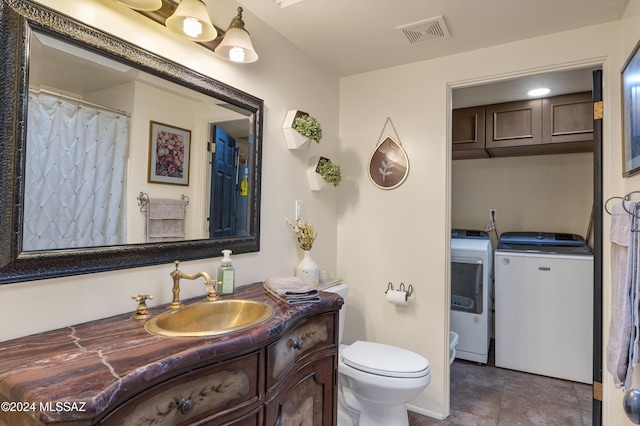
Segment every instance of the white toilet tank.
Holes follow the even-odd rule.
[[[342,283],[327,288],[322,290],[328,292],[335,293],[342,297],[344,302],[339,312],[339,344],[342,343],[346,312],[346,304],[349,287],[347,284]]]

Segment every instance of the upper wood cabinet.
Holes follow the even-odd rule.
[[[584,152],[593,152],[593,120],[591,92],[584,92],[535,100],[521,101],[458,109],[452,110],[452,156],[454,160],[461,159]]]
[[[547,98],[542,100],[543,110],[543,143],[551,144],[560,143],[574,143],[583,142],[586,148],[593,149],[593,117],[592,96],[590,92],[585,92],[574,94]]]
[[[517,151],[512,149],[522,146],[538,145],[542,143],[542,108],[541,99],[528,101],[522,101],[490,105],[486,106],[486,147],[491,152],[509,152],[509,155],[517,155]]]
[[[473,107],[452,110],[452,129],[453,159],[482,158],[488,158],[489,154],[485,148],[485,106]]]

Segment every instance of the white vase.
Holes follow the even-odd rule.
[[[304,257],[299,263],[296,268],[296,277],[308,282],[314,285],[318,285],[319,281],[319,268],[317,263],[311,258],[310,251],[304,249]]]

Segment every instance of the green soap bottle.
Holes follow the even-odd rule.
[[[221,295],[230,295],[234,293],[235,285],[235,270],[232,264],[232,260],[230,256],[232,252],[231,250],[222,250],[223,256],[220,267],[218,269],[218,281],[221,282],[218,293]]]

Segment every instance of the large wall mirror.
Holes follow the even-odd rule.
[[[222,248],[241,253],[259,251],[260,195],[263,101],[255,97],[99,31],[41,5],[22,0],[1,0],[0,29],[2,38],[0,158],[0,192],[3,196],[0,205],[0,284],[220,256]]]

